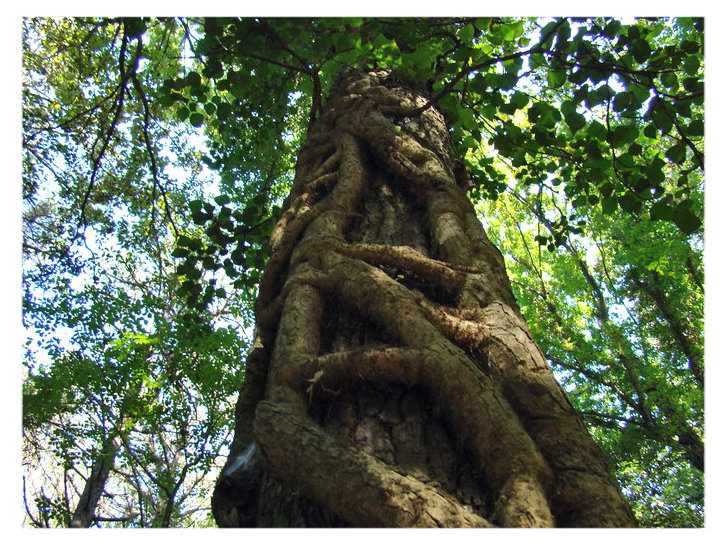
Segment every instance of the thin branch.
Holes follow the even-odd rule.
[[[704,170],[704,154],[698,150],[693,141],[688,138],[684,133],[677,119],[673,114],[666,106],[658,93],[656,97],[658,104],[661,109],[668,117],[675,127],[682,141],[691,149],[700,168]],[[652,89],[657,93],[656,89],[653,84]]]
[[[493,57],[484,61],[469,66],[466,64],[454,78],[437,93],[430,98],[424,105],[414,110],[412,116],[419,116],[426,110],[435,104],[446,95],[451,92],[460,80],[472,72],[503,62],[519,58],[529,54],[542,51],[542,46],[557,32],[559,27],[568,19],[560,18],[553,28],[549,30],[536,45],[530,49],[499,57]]]
[[[26,513],[36,527],[41,528],[44,526],[39,521],[34,518],[32,514],[28,505],[27,499],[26,486],[26,479],[23,475],[23,500],[26,512]]]
[[[140,515],[136,513],[132,513],[126,516],[114,517],[95,517],[92,519],[96,522],[127,522],[133,520]]]
[[[126,51],[128,43],[128,35],[124,32],[119,54],[119,71],[121,75],[121,80],[118,86],[119,91],[115,104],[115,110],[113,119],[106,134],[103,139],[101,149],[92,164],[92,169],[89,184],[84,194],[80,208],[80,217],[79,230],[87,225],[86,212],[86,207],[89,201],[95,182],[101,160],[105,154],[122,113],[124,104],[124,97],[126,90],[126,86],[133,70],[135,70],[138,57],[132,62],[130,70],[127,70],[125,65]],[[92,151],[101,138],[98,135],[91,149]]]
[[[152,147],[149,132],[149,126],[151,117],[149,103],[146,95],[135,71],[131,77],[133,83],[141,99],[144,111],[144,119],[143,132],[146,150],[150,160],[153,180],[154,191],[152,202],[152,227],[154,223],[154,216],[156,196],[156,190],[158,187],[163,198],[165,206],[165,214],[173,230],[175,237],[178,237],[178,231],[171,214],[171,208],[168,201],[167,193],[158,176],[158,169],[156,161],[156,155]],[[139,39],[138,46],[139,55],[141,48],[142,42]]]

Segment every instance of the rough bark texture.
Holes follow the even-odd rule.
[[[322,117],[312,125],[306,144],[300,152],[294,186],[271,238],[269,263],[262,278],[256,312],[258,329],[236,411],[235,440],[213,496],[213,511],[220,526],[409,526],[472,527],[631,526],[636,522],[587,431],[554,378],[515,303],[500,252],[491,244],[464,193],[464,171],[451,154],[446,122],[434,108],[412,115],[427,99],[392,80],[385,72],[347,74],[331,94]]]

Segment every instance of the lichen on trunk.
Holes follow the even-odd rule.
[[[452,154],[446,121],[435,108],[420,109],[428,99],[394,81],[386,72],[347,73],[332,91],[322,115],[312,126],[300,154],[293,188],[271,237],[269,262],[262,277],[256,310],[257,335],[236,411],[235,439],[213,497],[213,511],[220,526],[405,526],[475,527],[632,526],[635,520],[580,419],[555,380],[517,308],[500,252],[491,244],[465,195],[463,169]]]

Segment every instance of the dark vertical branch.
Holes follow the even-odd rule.
[[[703,294],[704,292],[703,277],[702,273],[698,271],[693,260],[691,256],[688,256],[686,260],[686,266],[689,272],[691,278],[696,285]]]
[[[667,323],[678,345],[687,359],[689,368],[693,376],[700,386],[704,386],[704,375],[702,355],[692,340],[696,337],[695,333],[677,314],[669,303],[662,287],[659,275],[653,271],[649,282],[641,279],[635,269],[631,267],[628,276],[641,291],[649,297],[655,306],[660,312]]]
[[[131,77],[133,83],[142,103],[144,112],[143,134],[146,149],[150,162],[153,181],[152,214],[152,218],[151,225],[154,226],[154,218],[156,207],[156,191],[158,188],[164,200],[165,208],[165,214],[173,230],[175,237],[179,235],[171,213],[171,209],[166,191],[159,179],[156,159],[156,155],[153,149],[149,132],[149,128],[151,117],[149,102],[136,73],[134,72]],[[138,40],[138,55],[140,54],[142,42]]]
[[[91,472],[86,481],[83,491],[71,518],[70,527],[87,528],[95,521],[97,507],[106,484],[115,458],[121,447],[121,442],[118,434],[114,434],[105,443],[92,467]]]
[[[119,66],[120,80],[116,97],[113,108],[114,112],[111,123],[102,140],[100,135],[99,134],[91,148],[92,153],[101,139],[101,148],[93,160],[89,183],[83,197],[80,208],[80,218],[79,229],[87,225],[86,210],[97,176],[101,161],[105,154],[117,125],[121,117],[123,111],[126,88],[131,72],[126,67],[126,53],[129,37],[124,31],[122,38],[118,62]],[[136,58],[132,66],[136,66]]]

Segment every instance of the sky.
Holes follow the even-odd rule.
[[[725,526],[723,494],[728,483],[723,465],[714,463],[725,450],[722,434],[716,432],[724,427],[725,407],[720,387],[725,384],[726,363],[722,344],[725,322],[722,311],[728,301],[728,287],[724,281],[726,252],[728,186],[720,165],[724,152],[723,128],[728,126],[726,107],[719,97],[725,88],[723,27],[726,3],[711,1],[685,1],[640,2],[616,0],[599,5],[573,1],[544,3],[530,1],[498,4],[494,14],[484,1],[404,2],[369,0],[365,3],[296,2],[287,0],[260,4],[246,4],[242,11],[257,15],[508,15],[673,15],[706,15],[706,162],[706,291],[706,330],[708,450],[708,482],[706,494],[706,523],[709,531],[662,532],[659,538],[661,544],[679,543],[693,539],[708,540]],[[2,310],[2,341],[6,373],[3,383],[3,431],[7,446],[1,458],[5,468],[18,468],[16,479],[4,480],[1,514],[5,529],[12,534],[18,528],[22,510],[19,502],[20,480],[20,392],[23,331],[20,322],[21,234],[20,147],[20,17],[30,15],[241,15],[240,3],[216,2],[154,2],[154,13],[150,13],[150,2],[126,1],[119,13],[118,4],[86,1],[56,2],[32,1],[4,5],[0,35],[6,81],[0,88],[5,117],[2,127],[4,166],[3,197],[0,201],[4,287],[0,294]],[[23,532],[24,543],[47,542],[82,544],[100,539],[100,534],[89,530],[84,536],[60,532]],[[316,534],[296,538],[318,544],[340,543],[341,534]],[[245,540],[291,539],[290,534],[260,531],[247,534]],[[373,531],[347,536],[347,542],[379,540],[390,533]],[[533,535],[534,531],[524,531],[523,538],[535,538],[538,542],[563,541],[564,534]],[[127,543],[129,537],[122,533],[103,531],[104,542]],[[456,538],[459,542],[482,541],[480,532],[460,531]],[[589,534],[590,542],[614,544],[615,534]],[[437,541],[450,538],[440,534],[418,534],[418,542]],[[198,543],[202,536],[176,536],[175,541]]]

